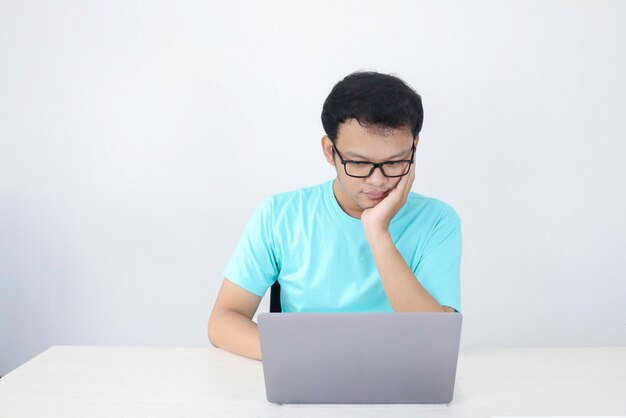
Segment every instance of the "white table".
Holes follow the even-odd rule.
[[[276,405],[266,401],[261,362],[240,357],[215,348],[167,348],[54,346],[0,379],[0,417],[81,417],[328,417],[479,417],[502,416],[607,416],[626,415],[626,347],[598,348],[501,349],[468,351],[462,352],[459,359],[454,400],[450,405]]]

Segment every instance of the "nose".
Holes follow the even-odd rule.
[[[365,179],[367,183],[374,187],[379,187],[387,183],[388,179],[387,177],[383,175],[381,168],[382,167],[376,167],[371,175]]]

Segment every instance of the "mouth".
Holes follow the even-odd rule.
[[[370,200],[376,201],[384,199],[387,195],[389,191],[374,191],[372,192],[364,192],[364,193],[368,198]]]

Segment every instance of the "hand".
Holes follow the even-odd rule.
[[[390,222],[397,213],[405,204],[415,178],[415,162],[410,167],[409,173],[401,178],[399,182],[393,190],[381,201],[373,207],[364,210],[361,215],[361,221],[366,234],[375,233],[388,232]]]

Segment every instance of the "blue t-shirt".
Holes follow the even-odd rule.
[[[262,296],[277,279],[281,285],[281,300],[283,312],[388,312],[393,310],[387,298],[372,254],[360,220],[345,213],[338,204],[333,191],[333,179],[320,185],[274,195],[264,200],[248,221],[241,238],[223,272],[224,277],[251,293]],[[462,243],[460,218],[452,207],[442,201],[410,192],[406,203],[392,219],[389,229],[393,242],[422,285],[441,305],[449,306],[460,312],[460,267]]]

